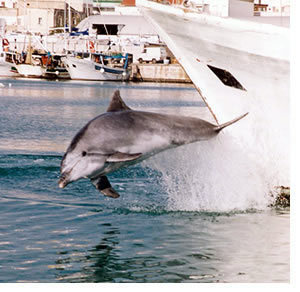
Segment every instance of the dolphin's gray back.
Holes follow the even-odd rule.
[[[97,145],[104,153],[111,153],[114,149],[120,151],[120,145],[122,145],[123,150],[137,144],[150,143],[155,136],[158,140],[161,137],[162,148],[168,145],[172,145],[177,146],[193,142],[207,139],[216,134],[214,130],[215,125],[197,118],[187,117],[180,117],[173,115],[168,115],[156,113],[128,110],[129,111],[112,112],[105,113],[97,117],[88,124],[83,134],[81,133],[89,142],[92,140],[94,141],[88,145]],[[93,149],[86,149],[92,152]]]

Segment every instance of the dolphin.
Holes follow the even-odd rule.
[[[113,95],[106,113],[101,114],[90,121],[75,135],[61,161],[61,173],[58,184],[60,188],[64,188],[68,184],[83,178],[88,178],[97,189],[106,196],[116,198],[120,196],[112,187],[106,175],[120,168],[135,164],[165,150],[187,144],[203,140],[209,139],[217,135],[221,130],[245,117],[248,113],[242,115],[226,123],[219,125],[215,125],[198,118],[132,110],[127,106],[120,96],[120,91],[116,90]]]

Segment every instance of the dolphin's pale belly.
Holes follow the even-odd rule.
[[[127,153],[132,154],[139,153],[143,154],[137,159],[132,161],[120,162],[105,163],[102,168],[97,171],[97,175],[104,175],[114,171],[123,167],[126,167],[130,165],[138,163],[160,152],[172,147],[170,143],[168,138],[157,135],[152,135],[151,137],[147,136],[140,136],[136,137],[135,143],[131,145],[119,147],[115,150],[122,153]]]

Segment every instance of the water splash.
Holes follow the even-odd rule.
[[[289,186],[289,153],[290,149],[289,110],[289,88],[283,82],[288,78],[266,82],[264,92],[253,85],[249,91],[244,96],[240,96],[238,91],[234,91],[228,98],[220,99],[218,106],[227,117],[224,121],[234,118],[236,109],[241,114],[249,111],[248,116],[234,125],[227,128],[214,139],[178,148],[164,153],[152,159],[151,166],[162,173],[162,183],[169,195],[169,208],[183,210],[207,210],[216,211],[243,210],[251,208],[264,209],[272,202],[271,194],[276,195],[278,185]],[[280,76],[284,76],[284,70]]]
[[[157,157],[151,161],[151,166],[162,173],[162,184],[169,196],[168,207],[172,210],[182,210],[193,211],[198,210],[221,211],[229,211],[234,209],[243,210],[250,208],[264,208],[267,204],[267,198],[264,196],[258,196],[259,193],[266,193],[266,189],[261,180],[256,181],[254,185],[249,186],[251,179],[251,172],[248,171],[246,162],[243,159],[242,154],[238,155],[240,159],[236,156],[233,161],[230,144],[223,148],[218,138],[213,140],[199,143],[176,149]],[[238,159],[240,163],[235,164]]]
[[[266,209],[273,199],[270,194],[276,186],[286,182],[286,172],[288,168],[287,150],[283,151],[286,141],[273,146],[272,151],[268,148],[270,139],[274,138],[274,133],[270,133],[270,137],[259,131],[259,122],[254,123],[251,119],[240,126],[239,134],[233,133],[237,128],[232,131],[227,129],[214,139],[181,147],[164,152],[149,161],[148,165],[162,173],[161,183],[168,194],[168,209],[173,210],[186,210],[190,211],[201,210],[218,211],[245,210],[254,208],[259,210]]]

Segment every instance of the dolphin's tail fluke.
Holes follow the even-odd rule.
[[[215,127],[215,131],[218,132],[219,132],[226,127],[238,121],[243,118],[247,115],[248,115],[248,112],[230,121]]]

